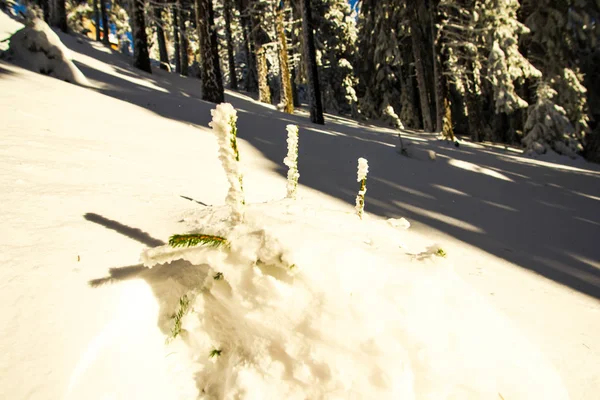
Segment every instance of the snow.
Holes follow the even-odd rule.
[[[219,164],[217,139],[208,127],[212,105],[201,101],[196,82],[157,71],[150,76],[128,67],[129,60],[106,52],[101,46],[58,34],[97,90],[71,85],[0,61],[0,107],[3,111],[0,140],[0,191],[1,281],[0,398],[21,399],[190,399],[205,389],[238,391],[241,397],[269,397],[270,390],[293,394],[333,388],[324,398],[353,398],[342,390],[347,382],[355,382],[356,398],[387,398],[400,389],[406,398],[501,398],[509,399],[562,398],[594,399],[599,390],[600,308],[592,290],[600,285],[590,266],[597,269],[599,167],[578,161],[523,158],[519,150],[462,142],[460,148],[438,142],[433,136],[406,131],[401,134],[413,147],[437,152],[435,164],[395,155],[396,131],[329,115],[325,128],[310,124],[304,111],[289,117],[238,93],[228,92],[227,98],[239,112],[239,145],[247,206],[245,222],[232,228],[224,202],[230,185]],[[203,248],[169,250],[161,246],[172,234],[198,230],[226,234],[232,242],[231,257]],[[298,124],[303,135],[298,160],[301,173],[297,201],[281,200],[286,195],[285,125]],[[224,274],[195,298],[180,337],[166,345],[180,297],[204,285],[210,267]],[[361,155],[370,160],[368,213],[362,221],[353,213],[351,202],[356,194],[356,159]],[[296,264],[290,276],[284,268],[253,268],[254,258],[276,263],[281,253],[284,267]],[[161,261],[150,268],[140,264],[141,253]],[[6,37],[6,17],[0,13],[0,32]],[[211,361],[208,353],[218,347],[224,351]],[[219,317],[220,326],[200,316]],[[297,325],[302,316],[313,325]],[[319,378],[323,384],[302,386]],[[391,371],[401,371],[386,382]]]
[[[77,67],[73,64],[69,50],[65,47],[57,35],[42,19],[34,18],[22,29],[11,35],[9,48],[7,54],[9,60],[25,68],[69,82],[78,84],[84,86],[90,86],[86,78]]]
[[[147,250],[142,257],[145,266],[172,270],[180,267],[169,263],[184,260],[193,265],[186,271],[188,286],[172,290],[171,305],[186,291],[193,293],[192,310],[184,321],[182,337],[190,349],[190,368],[197,370],[196,380],[204,398],[339,398],[424,399],[457,398],[470,399],[493,398],[500,394],[506,398],[529,398],[564,399],[567,395],[559,377],[532,346],[517,335],[510,324],[459,279],[448,262],[435,254],[436,246],[427,249],[416,243],[398,245],[414,240],[403,230],[399,232],[381,220],[360,220],[352,213],[324,208],[298,199],[248,205],[244,224],[232,223],[229,207],[213,207],[189,212],[184,219],[185,229],[224,236],[231,242],[228,250],[199,247],[181,250],[165,246]],[[208,356],[214,348],[222,351],[215,361]]]

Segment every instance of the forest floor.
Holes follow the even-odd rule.
[[[124,343],[138,342],[139,353],[125,355],[124,347],[113,350],[123,354],[123,365],[113,367],[124,380],[136,373],[127,364],[130,359],[145,367],[144,380],[156,383],[165,378],[160,370],[151,367],[160,355],[142,351],[144,342],[162,335],[147,312],[144,329],[129,331],[115,321],[115,315],[125,316],[123,298],[132,294],[119,285],[91,288],[88,281],[105,276],[109,267],[136,266],[142,249],[162,244],[178,227],[176,218],[183,209],[222,204],[228,187],[218,161],[216,142],[208,127],[214,105],[200,100],[200,81],[157,70],[151,75],[132,69],[130,59],[78,36],[59,34],[93,88],[79,87],[0,61],[0,203],[3,207],[0,222],[0,276],[1,282],[0,397],[14,399],[61,398],[82,367],[93,362],[93,349],[118,334]],[[226,98],[238,111],[240,144],[248,202],[261,202],[285,196],[286,124],[300,125],[300,196],[334,207],[352,209],[356,192],[356,158],[365,156],[371,165],[365,211],[376,217],[409,219],[412,231],[443,246],[458,275],[516,325],[556,367],[573,399],[596,399],[600,388],[600,165],[559,157],[534,159],[523,156],[520,150],[500,145],[462,141],[459,148],[438,140],[432,135],[407,130],[402,136],[416,148],[435,151],[437,160],[407,158],[396,153],[397,136],[394,130],[327,114],[325,127],[311,124],[305,110],[286,115],[239,92],[227,91]],[[0,41],[19,28],[13,20],[0,13]],[[131,398],[161,398],[154,385],[139,385]],[[128,304],[135,308],[137,300],[127,297]],[[91,384],[110,386],[112,382],[100,381]]]

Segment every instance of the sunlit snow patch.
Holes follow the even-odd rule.
[[[512,329],[506,320],[500,316],[454,274],[447,260],[417,246],[410,249],[399,246],[411,235],[401,226],[396,229],[384,221],[372,219],[360,220],[352,213],[324,210],[315,205],[285,200],[269,203],[247,205],[244,223],[232,224],[228,206],[192,211],[185,218],[190,231],[227,237],[230,246],[178,248],[162,247],[148,250],[141,256],[145,266],[169,269],[168,262],[185,259],[196,267],[189,272],[204,276],[204,284],[187,287],[191,305],[181,320],[182,331],[175,342],[184,342],[198,363],[196,378],[201,398],[364,399],[484,399],[568,398],[560,378],[538,353]]]

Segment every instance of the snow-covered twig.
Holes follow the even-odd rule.
[[[368,171],[368,161],[364,158],[359,158],[358,163],[357,182],[361,183],[360,189],[356,198],[356,212],[360,219],[362,219],[364,212],[364,197],[366,193],[366,183]]]
[[[211,110],[212,121],[209,125],[213,130],[217,138],[219,149],[219,157],[229,182],[230,186],[226,199],[226,203],[232,208],[232,217],[236,222],[240,222],[243,218],[243,206],[245,203],[243,192],[242,176],[239,164],[240,159],[237,144],[237,129],[236,127],[237,115],[236,111],[230,103],[220,103],[215,109]]]
[[[288,134],[287,142],[288,150],[287,156],[284,160],[284,164],[288,166],[287,183],[287,198],[296,199],[296,192],[298,183],[299,175],[297,163],[298,157],[298,133],[299,129],[297,125],[290,124],[286,126]]]

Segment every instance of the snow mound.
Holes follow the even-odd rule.
[[[37,18],[32,18],[24,28],[16,32],[11,36],[9,48],[6,54],[8,59],[16,64],[28,69],[66,81],[84,86],[90,86],[89,82],[83,74],[74,64],[71,60],[71,56],[69,51],[64,45],[56,33],[41,19]]]
[[[163,332],[173,331],[179,313],[181,330],[175,341],[186,345],[189,352],[189,367],[194,369],[200,398],[280,399],[446,399],[450,398],[471,399],[568,399],[559,376],[540,354],[499,315],[454,274],[448,258],[439,256],[439,247],[421,248],[402,244],[412,235],[403,223],[397,229],[385,221],[366,218],[361,221],[353,213],[323,209],[316,205],[288,199],[269,203],[245,205],[244,222],[233,224],[228,206],[189,211],[183,220],[188,231],[227,238],[227,245],[180,248],[165,246],[146,250],[142,255],[142,262],[163,277],[159,300],[164,306],[159,321]],[[175,307],[181,297],[189,300],[189,307]]]

